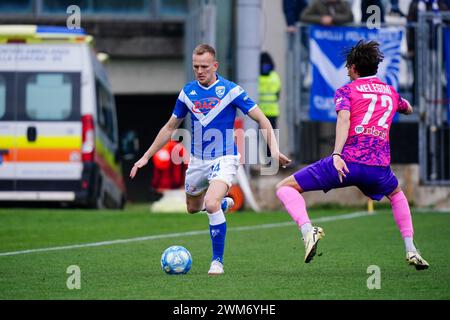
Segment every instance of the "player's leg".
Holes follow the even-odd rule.
[[[413,238],[413,227],[409,204],[404,194],[399,185],[398,181],[390,167],[386,167],[368,166],[359,164],[355,164],[353,170],[360,170],[362,179],[357,183],[358,188],[367,196],[374,200],[380,201],[385,195],[390,201],[394,219],[403,238],[407,255],[407,262],[415,267],[419,270],[428,268],[428,264],[420,255],[414,245]]]
[[[204,197],[207,189],[209,185],[207,178],[208,172],[208,162],[197,158],[191,157],[190,161],[187,168],[185,176],[185,182],[186,204],[188,213],[193,214],[202,211],[204,208]]]
[[[186,201],[187,209],[188,213],[192,214],[197,213],[201,211],[206,211],[204,196],[206,191],[198,195],[194,195],[186,194]],[[233,207],[234,205],[234,200],[230,197],[224,197],[221,202],[221,207],[224,213],[227,213],[229,209]]]
[[[233,179],[237,172],[239,164],[239,156],[224,156],[215,160],[215,161],[208,175],[209,186],[205,196],[205,207],[208,214],[210,225],[210,233],[212,245],[212,260],[211,267],[208,274],[215,275],[224,273],[223,268],[223,259],[227,226],[222,204],[225,196],[232,184]]]
[[[213,275],[223,274],[223,259],[227,226],[225,216],[221,206],[223,198],[227,194],[229,187],[225,182],[218,180],[212,180],[205,196],[205,208],[209,218],[210,234],[212,246],[212,260],[211,267],[208,274]]]
[[[330,167],[329,159],[324,159],[301,170],[279,182],[276,187],[276,192],[277,196],[283,204],[287,211],[300,229],[305,246],[305,263],[309,263],[315,256],[319,240],[325,235],[322,227],[313,227],[308,216],[305,200],[301,194],[305,191],[320,190],[328,191],[334,187],[339,182],[336,170],[327,177],[327,172],[331,170]],[[322,172],[324,179],[317,179],[312,173]]]
[[[387,196],[391,203],[393,215],[395,221],[398,227],[404,241],[406,252],[406,260],[410,265],[414,265],[417,270],[427,269],[429,266],[428,262],[420,256],[414,244],[413,237],[414,232],[411,214],[409,205],[406,197],[400,187],[401,186],[397,186],[396,189]]]
[[[204,198],[206,191],[209,186],[208,177],[210,173],[210,168],[213,163],[212,161],[202,161],[198,159],[191,161],[186,172],[185,184],[186,200],[186,204],[188,213],[193,214],[202,211],[206,211]],[[225,214],[234,204],[233,198],[226,197],[221,200],[221,208]]]
[[[193,214],[202,211],[204,208],[204,199],[206,191],[206,190],[197,195],[191,195],[187,193],[186,194],[186,204],[188,213]]]
[[[277,196],[283,204],[288,212],[292,218],[297,224],[304,237],[312,228],[312,227],[306,208],[306,204],[301,194],[303,190],[298,183],[293,174],[280,182],[276,186],[276,192]]]

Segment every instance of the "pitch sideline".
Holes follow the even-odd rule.
[[[8,256],[17,255],[40,252],[57,251],[90,247],[96,247],[110,245],[127,243],[171,238],[209,234],[209,230],[196,230],[198,231],[193,231],[178,233],[163,234],[125,239],[120,239],[107,241],[88,243],[63,246],[32,249],[0,253],[0,256]],[[366,210],[353,213],[335,216],[327,216],[315,219],[311,219],[312,223],[317,223],[351,219],[366,216],[372,216],[376,214],[376,212],[369,214]],[[228,232],[253,230],[274,228],[294,225],[294,222],[283,222],[281,223],[277,223],[257,225],[229,228]]]

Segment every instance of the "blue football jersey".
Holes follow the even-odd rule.
[[[246,114],[257,105],[240,86],[218,75],[216,82],[208,87],[204,87],[196,81],[189,82],[181,91],[179,95],[174,108],[173,115],[178,118],[184,118],[189,112],[191,115],[191,124],[192,128],[191,143],[191,154],[200,159],[214,159],[220,156],[227,155],[237,155],[237,148],[234,139],[234,124],[237,107],[245,114]]]

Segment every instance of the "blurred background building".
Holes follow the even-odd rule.
[[[190,66],[190,53],[200,32],[200,38],[213,41],[218,53],[221,74],[237,82],[243,78],[239,76],[239,36],[255,34],[258,51],[267,51],[272,55],[283,84],[280,96],[280,116],[278,120],[280,131],[280,145],[282,150],[287,150],[297,161],[295,169],[302,165],[316,160],[328,154],[332,150],[334,141],[334,123],[311,121],[305,117],[302,128],[302,144],[294,145],[289,141],[287,109],[290,89],[286,84],[291,80],[287,71],[292,69],[288,55],[293,35],[292,26],[288,27],[282,4],[289,1],[275,0],[244,1],[240,0],[218,1],[197,0],[1,0],[0,5],[0,24],[21,24],[66,25],[66,20],[69,15],[66,11],[71,4],[81,8],[81,27],[94,36],[96,49],[109,55],[111,60],[106,64],[116,101],[120,133],[130,130],[136,130],[140,141],[140,155],[146,150],[160,128],[171,115],[174,103],[185,82],[191,79]],[[396,122],[391,130],[392,160],[394,166],[399,165],[399,179],[405,184],[408,198],[417,203],[424,205],[440,202],[444,205],[449,198],[448,190],[444,188],[428,189],[432,196],[428,197],[424,189],[419,189],[419,127],[419,118],[417,114],[413,117]],[[148,201],[152,168],[151,164],[132,182],[126,180],[129,201]],[[287,171],[275,177],[256,177],[252,182],[257,195],[269,209],[279,202],[262,195],[273,193],[273,185],[286,175]],[[407,56],[406,38],[402,44],[402,58],[400,76],[400,92],[406,97],[412,97],[411,62]],[[255,4],[260,12],[258,20],[253,30],[238,29],[240,5],[246,2]],[[339,190],[332,198],[311,195],[311,201],[332,201],[350,203],[360,203],[366,200],[354,190],[349,190],[343,197]],[[354,22],[361,22],[361,0],[351,0]],[[406,24],[406,18],[398,14],[386,18],[386,22]],[[411,0],[404,0],[399,3],[400,11],[407,15]],[[123,169],[125,176],[136,159],[124,160]],[[390,1],[384,1],[386,14],[390,12]],[[264,184],[259,179],[266,179]]]
[[[181,0],[10,0],[2,0],[0,4],[0,24],[29,24],[65,26],[68,17],[67,8],[72,5],[77,5],[81,10],[81,27],[89,34],[94,36],[96,50],[109,54],[109,60],[106,64],[116,101],[120,134],[131,129],[137,132],[140,142],[140,155],[146,150],[158,131],[171,115],[173,106],[178,95],[186,80],[185,55],[185,25],[189,10],[189,5],[194,6],[193,1]],[[221,13],[217,23],[221,25],[221,33],[216,44],[221,65],[221,73],[225,76],[229,76],[232,56],[231,52],[232,16],[232,1],[218,1],[217,8]],[[151,165],[131,183],[125,178],[129,200],[140,201],[148,200],[148,196],[152,170]],[[124,172],[128,174],[130,165],[137,159],[124,160]]]

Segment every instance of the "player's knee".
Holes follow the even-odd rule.
[[[277,183],[277,186],[276,184],[275,188],[277,191],[281,188],[284,187],[292,187],[292,184],[289,178],[289,177],[285,179],[284,179]]]
[[[281,188],[286,186],[284,179],[282,182],[281,180],[278,184],[277,182],[276,188],[277,193]]]
[[[187,212],[190,214],[193,214],[198,212],[203,209],[201,208],[199,208],[195,203],[187,202],[186,204],[187,208]]]
[[[276,186],[276,192],[278,192],[281,188],[285,187],[289,187],[293,188],[299,192],[302,192],[302,190],[296,181],[292,176],[289,177],[279,182]]]
[[[220,209],[221,205],[220,201],[217,199],[205,199],[205,208],[207,212],[212,213],[216,212]]]
[[[400,186],[399,186],[387,197],[390,199],[396,195],[398,195],[401,191],[402,193],[402,190]]]
[[[188,205],[187,207],[187,211],[189,214],[193,214],[199,212],[200,210],[198,208],[191,206]]]

